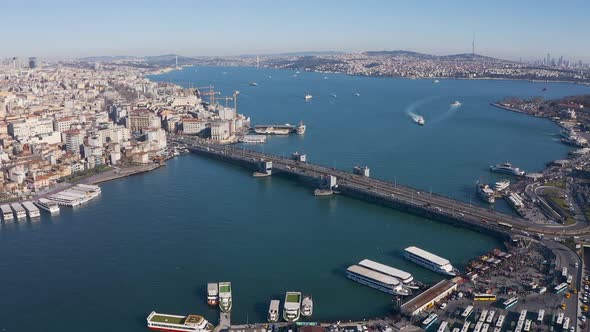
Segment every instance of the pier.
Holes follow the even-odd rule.
[[[559,227],[534,224],[521,218],[470,204],[440,195],[426,192],[402,185],[369,177],[367,173],[357,171],[353,173],[297,160],[225,145],[219,145],[192,137],[181,136],[173,139],[186,145],[191,152],[238,165],[251,170],[258,176],[281,175],[306,184],[325,193],[332,192],[393,208],[401,211],[455,225],[489,233],[503,238],[515,233],[527,235],[531,233],[564,236],[580,235],[588,233],[588,229],[581,225],[563,226]]]

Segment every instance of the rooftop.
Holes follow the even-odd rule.
[[[429,260],[439,265],[445,265],[450,263],[448,260],[424,250],[414,246],[413,246],[406,248],[405,251],[421,257],[425,259]]]
[[[177,324],[184,324],[185,320],[186,317],[184,316],[168,315],[164,314],[155,314],[150,318],[150,322],[166,323]]]

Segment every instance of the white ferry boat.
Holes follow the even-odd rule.
[[[280,301],[278,300],[271,300],[269,307],[268,317],[267,318],[269,322],[273,323],[278,321],[279,317],[279,311]]]
[[[415,263],[431,270],[438,273],[444,274],[450,276],[456,276],[458,272],[450,263],[448,260],[433,254],[417,247],[412,246],[405,249],[405,257],[409,260]]]
[[[495,203],[495,194],[494,192],[487,184],[477,183],[477,192],[481,199],[488,203],[492,204]]]
[[[291,132],[291,128],[276,128],[272,126],[267,126],[269,127],[258,127],[254,129],[254,130],[256,134],[265,135],[287,135]]]
[[[59,205],[55,202],[44,198],[40,198],[40,199],[34,202],[35,205],[44,210],[52,214],[56,214],[59,213]]]
[[[0,209],[2,213],[2,219],[4,222],[8,222],[13,220],[14,218],[13,212],[8,204],[6,204],[0,206]]]
[[[267,137],[263,135],[245,135],[239,139],[239,142],[245,143],[249,143],[258,144],[265,143],[267,139]]]
[[[219,295],[218,284],[216,283],[208,283],[207,288],[207,301],[208,305],[213,306],[215,306],[219,304]]]
[[[502,191],[506,189],[510,186],[510,181],[506,179],[502,179],[494,184],[494,190],[497,191]]]
[[[147,318],[147,324],[149,329],[157,331],[202,332],[213,331],[214,326],[211,324],[201,316],[197,315],[190,315],[186,316],[163,314],[152,311]]]
[[[306,94],[304,98],[307,102],[308,101],[312,99],[314,97],[310,94]]]
[[[22,205],[19,203],[11,203],[10,206],[12,209],[17,219],[25,219],[26,217],[26,212]]]
[[[40,216],[40,212],[38,208],[31,202],[29,201],[27,201],[23,203],[23,206],[25,209],[28,217],[32,219]]]
[[[455,101],[451,104],[449,105],[452,107],[460,107],[462,104],[458,101],[457,100]]]
[[[516,167],[513,167],[512,164],[508,163],[501,163],[503,164],[499,164],[490,166],[490,171],[500,173],[508,174],[516,176],[524,176],[525,172]]]
[[[357,265],[352,265],[347,269],[346,274],[347,278],[389,294],[394,295],[407,296],[411,294],[410,290],[403,287],[402,283],[398,279],[376,271]]]
[[[414,117],[414,122],[418,124],[419,125],[423,126],[425,123],[424,117],[419,115],[418,115]]]
[[[294,322],[298,321],[300,317],[301,299],[301,292],[286,292],[284,304],[283,317],[285,321],[290,322]]]
[[[220,282],[218,286],[219,286],[219,306],[221,311],[226,313],[231,311],[232,307],[232,299],[231,286],[231,282]]]
[[[298,126],[296,128],[296,133],[299,135],[304,135],[306,130],[306,125],[302,122],[300,122]]]
[[[310,317],[313,313],[313,300],[311,296],[312,295],[305,295],[303,298],[301,305],[301,315],[305,317]]]
[[[412,289],[419,289],[421,285],[417,282],[416,282],[411,274],[407,272],[367,259],[365,259],[358,263],[358,265],[387,275],[395,278],[399,280],[403,283],[403,286]]]

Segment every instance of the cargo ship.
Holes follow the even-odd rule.
[[[153,310],[147,318],[147,325],[150,330],[158,331],[181,332],[206,332],[213,331],[214,326],[211,324],[201,316],[197,315],[191,315],[185,316],[157,313]]]
[[[215,306],[219,304],[218,291],[218,284],[216,283],[208,283],[207,288],[207,301],[208,305],[213,306]]]
[[[219,286],[219,307],[222,312],[226,313],[231,311],[232,307],[232,299],[231,286],[231,282],[220,282],[218,286]]]
[[[294,322],[298,321],[300,317],[301,297],[301,292],[286,292],[284,304],[283,317],[285,321],[290,322]]]

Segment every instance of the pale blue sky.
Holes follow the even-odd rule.
[[[93,55],[150,55],[176,53],[190,56],[252,54],[326,50],[353,51],[402,49],[438,54],[471,52],[471,37],[476,33],[476,53],[512,59],[530,59],[543,57],[548,52],[556,56],[562,55],[573,60],[590,61],[590,31],[587,16],[590,11],[590,1],[586,0],[485,0],[409,0],[405,1],[383,0],[207,0],[163,0],[103,1],[0,0],[1,15],[0,24],[0,56],[75,57]]]

